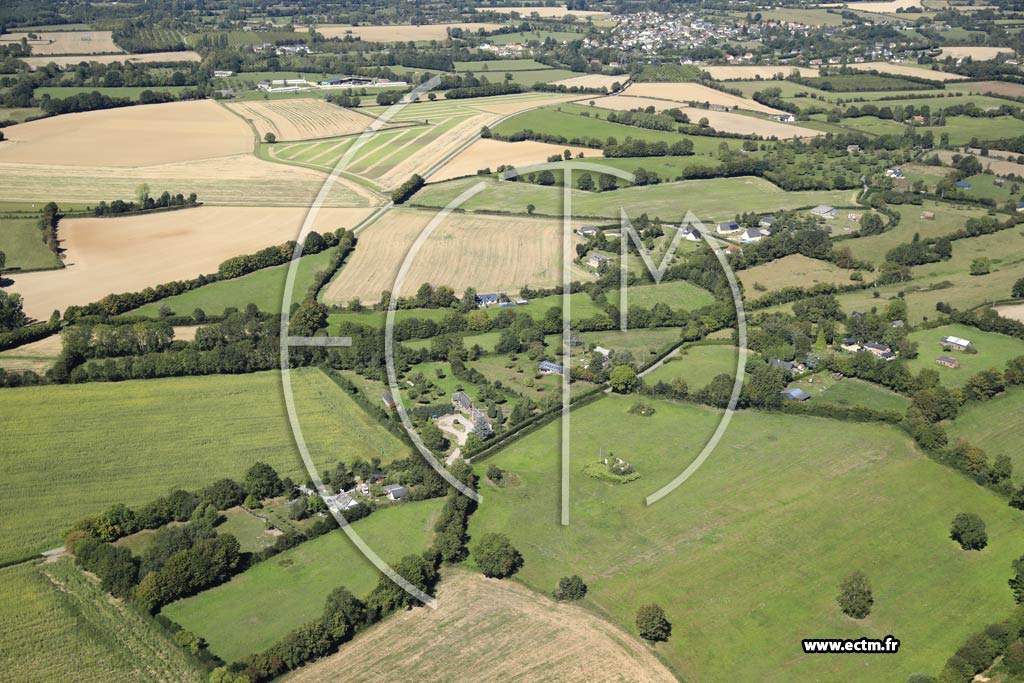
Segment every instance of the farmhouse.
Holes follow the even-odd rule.
[[[758,242],[764,238],[763,231],[751,228],[743,231],[740,236],[740,241],[744,243],[754,243]]]
[[[861,350],[862,348],[855,338],[848,338],[843,338],[840,348],[843,350],[851,353],[855,353]]]
[[[972,343],[966,339],[953,336],[945,336],[940,339],[940,344],[945,348],[946,348],[958,351],[964,351],[972,347]]]
[[[776,224],[776,218],[772,215],[762,215],[759,219],[759,227],[771,229]]]
[[[690,226],[681,229],[682,237],[688,241],[700,241],[702,238],[700,231]]]
[[[593,253],[588,256],[587,263],[590,267],[597,269],[608,262],[609,258],[601,254]]]
[[[809,211],[815,216],[826,219],[833,219],[838,215],[838,211],[834,207],[827,205],[818,205]]]
[[[476,301],[478,308],[486,308],[494,305],[499,302],[499,295],[496,293],[491,293],[487,294],[478,294],[476,297]]]
[[[949,356],[940,356],[936,359],[936,363],[952,369],[958,368],[960,364],[957,359]]]
[[[898,168],[890,168],[885,171],[886,176],[896,179],[902,179],[904,176],[902,169],[897,167]]]
[[[861,147],[856,144],[847,145],[846,150],[849,153],[855,153],[861,151]]]
[[[539,371],[545,374],[553,374],[564,375],[565,371],[564,366],[548,361],[542,361],[539,365]]]
[[[215,78],[225,78],[230,77],[234,75],[234,71],[230,70],[215,70],[213,74]]]
[[[957,181],[955,184],[956,187],[962,189],[970,189],[971,187],[970,183],[969,183],[965,181]]]
[[[769,117],[772,121],[773,120],[784,123],[795,123],[795,115],[786,113],[788,114],[783,114],[773,115]]]
[[[885,344],[874,342],[869,342],[864,344],[863,348],[877,357],[886,360],[892,360],[896,357],[889,346]]]
[[[595,226],[585,225],[576,230],[576,234],[585,237],[593,237],[598,233],[598,229]]]
[[[741,229],[739,225],[736,221],[729,221],[725,222],[717,223],[716,231],[720,234],[726,234],[736,232]]]
[[[454,407],[462,413],[468,415],[472,413],[474,406],[472,399],[463,391],[459,391],[451,395],[451,402]]]
[[[342,511],[347,510],[359,505],[359,502],[346,492],[341,492],[335,495],[326,497],[325,496],[324,501],[332,510]]]
[[[397,501],[403,498],[408,493],[408,489],[403,486],[394,484],[389,484],[382,487],[383,494],[392,501]]]
[[[807,401],[811,396],[801,389],[799,388],[791,388],[781,392],[785,400],[794,401]]]
[[[794,362],[784,361],[780,359],[769,359],[768,364],[772,366],[779,367],[791,374],[802,372],[806,367],[804,364],[798,361]]]

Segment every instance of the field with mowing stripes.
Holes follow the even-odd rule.
[[[362,132],[372,123],[373,119],[353,110],[340,107],[317,98],[235,103],[226,105],[233,111],[241,115],[255,127],[261,140],[267,132],[274,134],[278,141],[303,140],[339,136]]]

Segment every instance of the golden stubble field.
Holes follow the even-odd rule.
[[[727,66],[702,66],[702,70],[708,72],[714,80],[748,80],[757,78],[770,79],[775,75],[780,73],[787,77],[795,70],[799,72],[801,76],[810,77],[815,77],[819,75],[819,70],[814,67],[799,67],[788,65],[777,65],[773,66],[761,65],[741,65]]]
[[[624,84],[630,76],[626,74],[616,76],[597,74],[587,74],[552,82],[551,85],[571,87],[596,88],[600,88],[605,87],[610,89],[614,83]]]
[[[673,683],[677,680],[655,656],[652,649],[579,606],[556,602],[511,580],[499,581],[458,570],[448,570],[439,585],[437,609],[420,608],[395,614],[341,647],[336,654],[302,668],[288,677],[289,683],[310,683],[329,680],[333,683],[388,683],[407,674],[411,662],[415,662],[416,680],[422,683],[437,683],[453,681],[539,683],[555,681],[562,683]]]
[[[967,79],[966,76],[952,73],[937,71],[924,67],[904,64],[884,62],[865,62],[848,64],[849,67],[860,70],[873,70],[882,73],[922,78],[937,81],[950,81]]]
[[[102,166],[137,167],[225,156],[253,151],[253,134],[244,121],[210,99],[126,107],[70,114],[42,119],[9,127],[3,130],[9,141],[0,146],[0,163],[57,164],[64,166]]]
[[[637,97],[646,97],[685,103],[689,102],[719,104],[769,114],[780,114],[784,112],[764,105],[753,100],[726,93],[695,83],[636,83],[629,86],[622,94]]]
[[[560,284],[562,256],[562,222],[557,219],[510,216],[465,215],[456,213],[448,216],[423,244],[409,270],[401,295],[412,295],[422,283],[449,286],[459,293],[471,285],[479,291],[518,291],[523,285],[552,286]],[[325,289],[323,297],[327,303],[347,303],[355,297],[366,303],[379,301],[382,291],[393,291],[397,275],[411,247],[437,212],[401,209],[391,211],[360,234],[357,248],[339,274]]]
[[[544,18],[561,18],[568,14],[581,18],[590,17],[606,17],[612,14],[606,11],[588,10],[570,10],[564,6],[545,7],[543,6],[525,6],[507,7],[503,6],[487,7],[480,6],[475,8],[477,12],[490,11],[505,13],[517,12],[523,17],[529,17],[533,12]]]
[[[672,108],[676,108],[687,115],[693,124],[704,118],[708,119],[709,126],[720,131],[744,134],[754,134],[766,137],[776,136],[780,139],[788,139],[798,137],[813,137],[823,135],[822,131],[731,112],[723,112],[683,106],[668,100],[617,95],[599,98],[595,101],[596,106],[615,110],[628,110],[653,106],[659,111]]]
[[[100,299],[108,294],[136,291],[165,282],[216,272],[218,265],[228,258],[285,242],[296,237],[306,214],[306,208],[261,208],[200,207],[168,212],[129,217],[64,219],[60,222],[59,237],[65,253],[65,269],[8,275],[14,282],[7,290],[23,295],[26,312],[33,317],[46,320],[54,309],[63,311],[68,305],[83,305]],[[321,209],[314,228],[323,231],[353,226],[370,213],[371,209]]]
[[[581,153],[585,157],[603,157],[602,151],[597,149],[551,144],[533,141],[508,142],[491,139],[479,139],[430,177],[431,183],[474,174],[480,169],[489,168],[494,171],[501,165],[512,165],[518,168],[546,162],[548,157],[557,154],[563,154],[567,148],[574,158]]]
[[[318,98],[302,98],[275,101],[234,103],[225,105],[252,123],[262,139],[267,132],[273,133],[279,141],[303,140],[348,135],[362,132],[373,122],[372,118],[361,113],[334,105]]]
[[[44,32],[33,32],[38,38],[30,39],[27,32],[14,32],[0,36],[0,46],[18,43],[25,37],[31,48],[31,55],[88,55],[100,53],[123,53],[123,50],[114,43],[111,31],[60,31],[56,32],[46,31]]]
[[[362,41],[371,42],[419,41],[444,40],[448,37],[448,28],[458,28],[466,32],[476,33],[481,27],[490,32],[502,25],[495,23],[449,23],[450,24],[414,25],[351,26],[343,25],[331,25],[317,26],[316,31],[327,38],[342,37],[349,35],[358,36]]]
[[[70,65],[76,65],[84,61],[105,64],[117,62],[127,63],[132,62],[140,63],[173,62],[197,62],[201,61],[200,55],[193,51],[177,51],[173,52],[165,52],[133,54],[92,55],[87,57],[79,56],[42,56],[28,57],[21,59],[29,65],[30,70],[35,70],[42,66],[52,63],[62,67]]]

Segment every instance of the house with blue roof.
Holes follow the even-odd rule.
[[[807,401],[811,396],[801,389],[799,388],[791,388],[793,389],[788,389],[781,392],[785,400],[794,401]]]
[[[955,184],[956,187],[963,189],[970,189],[971,187],[970,183],[963,181],[957,181]]]
[[[539,371],[545,374],[554,374],[563,375],[565,374],[565,370],[564,366],[548,361],[542,361],[539,365]]]

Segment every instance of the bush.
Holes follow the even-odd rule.
[[[985,524],[977,513],[959,513],[954,519],[951,526],[950,538],[958,542],[964,550],[979,550],[984,548],[987,544],[988,539]]]
[[[852,574],[843,581],[840,586],[840,593],[836,599],[841,609],[846,615],[856,619],[861,619],[869,616],[873,603],[873,593],[867,578],[862,572],[858,571]]]
[[[562,577],[559,581],[558,586],[553,592],[553,596],[556,600],[563,601],[573,601],[581,599],[586,595],[588,588],[581,578],[577,575],[566,577]]]
[[[511,543],[506,535],[498,533],[486,533],[481,538],[478,544],[471,550],[477,565],[488,578],[506,578],[512,575],[522,566],[523,560],[521,554]]]
[[[671,624],[667,619],[662,608],[656,604],[652,603],[640,607],[636,614],[636,626],[641,637],[651,642],[667,641],[671,633]]]
[[[396,204],[401,204],[405,202],[424,186],[425,181],[419,174],[413,174],[410,178],[392,193],[392,201]]]

